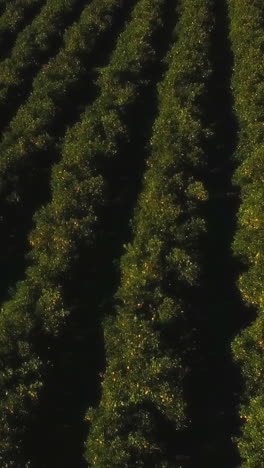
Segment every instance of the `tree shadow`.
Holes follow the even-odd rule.
[[[190,359],[190,375],[186,382],[186,397],[189,402],[191,420],[192,466],[196,468],[234,468],[240,465],[240,458],[232,439],[238,433],[240,425],[237,408],[242,387],[241,375],[232,358],[231,349],[231,342],[233,338],[249,319],[248,314],[240,298],[236,285],[241,266],[233,256],[231,246],[236,227],[236,215],[239,204],[239,191],[232,183],[232,177],[235,167],[233,155],[237,142],[237,124],[233,111],[233,103],[231,89],[231,82],[233,59],[228,35],[229,27],[226,2],[215,0],[214,5],[215,27],[212,40],[211,54],[213,65],[213,72],[208,88],[208,100],[205,104],[206,123],[215,133],[204,148],[208,157],[207,171],[204,175],[204,182],[210,196],[204,211],[204,216],[207,221],[207,237],[201,245],[205,261],[201,287],[196,294],[196,306],[192,312],[196,331],[197,351]]]

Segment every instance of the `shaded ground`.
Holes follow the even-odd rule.
[[[193,369],[187,392],[191,400],[191,417],[193,421],[192,441],[193,447],[192,468],[234,468],[239,466],[240,459],[236,448],[231,439],[238,432],[239,424],[237,406],[241,389],[241,379],[238,369],[233,363],[230,348],[231,339],[245,323],[246,314],[238,293],[236,285],[240,267],[232,256],[231,245],[236,225],[236,214],[239,203],[239,194],[231,181],[234,165],[232,156],[236,143],[236,123],[232,110],[233,105],[230,87],[232,68],[232,58],[228,36],[228,24],[226,3],[219,0],[215,0],[215,15],[216,21],[212,47],[213,66],[214,71],[209,88],[208,110],[206,114],[214,132],[214,137],[210,140],[206,149],[208,156],[208,172],[205,176],[205,181],[209,194],[209,200],[205,212],[208,224],[208,236],[204,249],[206,259],[203,282],[195,312],[198,343],[198,352],[192,363]]]

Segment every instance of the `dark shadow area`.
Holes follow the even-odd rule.
[[[204,246],[205,262],[202,284],[196,298],[197,309],[193,309],[193,322],[196,329],[197,351],[193,354],[190,364],[191,373],[186,382],[186,394],[190,405],[192,457],[191,467],[196,468],[234,468],[240,466],[240,458],[231,438],[238,433],[240,425],[237,408],[242,386],[239,370],[232,360],[230,344],[233,338],[246,323],[248,314],[239,296],[236,284],[241,266],[233,257],[231,246],[236,226],[236,214],[239,204],[239,192],[232,184],[232,176],[235,166],[232,156],[237,143],[237,126],[233,111],[233,104],[230,86],[233,62],[228,36],[229,28],[226,1],[214,0],[215,28],[213,33],[211,54],[213,65],[213,73],[208,88],[208,100],[205,113],[207,125],[210,125],[214,133],[205,148],[208,159],[208,171],[205,177],[205,184],[209,194],[209,198],[204,214],[207,221],[208,231]]]
[[[34,59],[29,62],[23,72],[23,85],[18,88],[10,88],[7,99],[8,105],[2,105],[0,102],[1,124],[1,132],[6,127],[12,118],[14,118],[18,109],[27,99],[32,89],[32,84],[34,79],[42,65],[46,64],[51,58],[56,56],[60,49],[63,43],[63,37],[65,30],[69,28],[74,22],[78,21],[82,11],[88,4],[87,0],[79,0],[71,12],[68,12],[61,20],[58,24],[57,29],[52,36],[50,36],[49,41],[45,48],[46,49],[41,48],[35,54]]]
[[[88,464],[83,460],[84,445],[88,431],[88,424],[83,420],[88,406],[93,406],[100,401],[100,373],[105,369],[105,356],[102,326],[102,318],[113,312],[114,304],[113,296],[120,282],[119,259],[123,252],[123,244],[127,242],[131,235],[129,221],[132,215],[141,184],[152,124],[157,112],[156,83],[161,80],[165,67],[162,59],[168,49],[176,19],[174,8],[169,0],[166,4],[164,28],[155,36],[155,44],[157,55],[154,62],[141,78],[148,79],[148,86],[142,88],[137,102],[123,117],[130,131],[130,142],[120,142],[119,157],[110,161],[103,157],[98,163],[99,170],[107,181],[107,204],[98,215],[100,220],[96,229],[96,242],[94,247],[90,248],[84,245],[79,248],[80,257],[71,270],[63,285],[66,305],[71,312],[61,336],[52,343],[50,356],[53,366],[47,377],[38,414],[32,431],[28,436],[26,451],[32,459],[32,468],[85,468]],[[45,454],[41,449],[45,439]],[[45,349],[45,341],[41,347]]]
[[[29,7],[26,7],[26,13],[22,17],[19,22],[19,28],[15,27],[15,31],[11,29],[3,31],[0,30],[0,42],[1,46],[0,51],[0,60],[3,60],[10,55],[12,49],[16,40],[16,38],[20,31],[33,21],[34,17],[38,15],[45,2],[44,1],[39,5],[34,4]]]

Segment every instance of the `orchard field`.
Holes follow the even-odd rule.
[[[264,0],[0,0],[0,263],[1,267],[0,312],[0,468],[264,468],[264,43]]]

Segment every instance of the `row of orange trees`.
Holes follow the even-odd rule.
[[[5,2],[5,8],[0,18],[0,45],[3,52],[8,49],[9,45],[8,42],[14,38],[19,30],[24,25],[27,20],[28,16],[35,13],[40,6],[45,3],[44,0],[13,0]]]
[[[3,468],[30,466],[30,454],[23,454],[25,436],[41,405],[47,379],[53,364],[52,348],[65,331],[71,311],[67,289],[80,259],[80,251],[91,252],[98,246],[98,237],[107,208],[112,202],[110,168],[121,166],[131,139],[131,108],[134,118],[151,80],[151,68],[157,61],[157,34],[163,30],[163,21],[168,0],[92,0],[86,3],[79,0],[13,0],[6,3],[0,20],[0,45],[7,37],[12,40],[29,16],[41,11],[26,29],[19,33],[11,55],[0,64],[0,106],[20,105],[20,88],[25,86],[27,73],[34,76],[31,93],[4,131],[0,145],[1,211],[2,228],[6,222],[6,240],[2,242],[3,256],[12,237],[8,229],[13,207],[32,213],[38,202],[27,205],[27,184],[32,178],[38,180],[52,168],[50,199],[34,216],[34,228],[29,235],[30,249],[25,275],[2,306],[0,316],[0,461]],[[154,126],[140,194],[133,216],[132,240],[126,247],[120,263],[121,281],[115,296],[115,310],[103,319],[107,362],[102,384],[102,396],[98,407],[89,409],[85,418],[90,427],[86,448],[86,461],[94,467],[123,466],[183,467],[192,464],[190,450],[186,442],[191,423],[184,391],[192,354],[195,350],[195,332],[191,327],[195,293],[200,287],[204,261],[201,246],[207,233],[204,207],[208,197],[203,183],[207,168],[206,141],[211,135],[206,125],[205,104],[208,94],[208,81],[211,75],[210,52],[214,0],[176,0],[178,19],[173,43],[165,61],[166,72],[158,88],[158,113]],[[227,0],[229,11],[230,37],[234,60],[232,87],[239,129],[234,182],[241,189],[241,202],[232,252],[245,264],[238,283],[242,298],[252,311],[252,322],[232,342],[233,359],[240,364],[245,384],[240,411],[242,429],[237,441],[244,468],[258,468],[263,465],[264,411],[263,383],[264,351],[263,306],[264,255],[263,122],[264,90],[263,84],[264,8],[262,0]],[[100,70],[96,84],[98,96],[84,111],[79,122],[68,130],[64,139],[59,140],[57,127],[67,103],[89,71],[89,62],[99,43],[113,27],[118,16],[137,3],[114,47],[108,65]],[[64,32],[60,51],[43,66],[73,14],[83,7],[81,17]],[[96,314],[87,303],[87,315]]]
[[[179,9],[179,19],[175,33],[175,41],[166,59],[167,71],[159,87],[158,116],[154,124],[151,148],[144,177],[143,188],[136,207],[133,223],[133,238],[121,260],[121,284],[116,295],[116,315],[105,320],[105,338],[107,365],[102,386],[102,398],[98,408],[89,410],[86,417],[92,424],[87,446],[87,459],[94,467],[117,466],[145,466],[180,467],[190,462],[190,452],[184,453],[179,440],[189,423],[183,391],[185,375],[187,371],[186,358],[193,345],[190,331],[185,327],[192,307],[191,299],[193,289],[199,287],[200,269],[202,262],[199,244],[206,231],[205,221],[201,214],[207,195],[201,175],[207,163],[203,147],[209,131],[203,123],[203,101],[207,93],[207,84],[210,73],[209,52],[212,23],[211,0],[182,0]]]
[[[41,64],[47,60],[54,48],[54,44],[60,44],[60,39],[63,29],[67,26],[76,8],[83,3],[79,0],[48,0],[39,13],[30,24],[17,35],[16,40],[11,52],[11,55],[1,62],[0,69],[0,108],[2,112],[6,108],[7,102],[9,107],[13,108],[17,102],[20,95],[25,93],[25,84],[34,72],[36,72]],[[3,114],[2,119],[6,116]]]
[[[237,230],[233,244],[234,254],[239,257],[244,264],[244,271],[239,278],[238,285],[242,298],[252,311],[251,317],[253,322],[234,339],[232,346],[234,358],[241,366],[245,386],[240,413],[240,417],[243,423],[241,434],[237,441],[241,456],[243,460],[242,466],[246,468],[255,468],[263,466],[264,416],[264,276],[264,167],[263,147],[264,127],[264,66],[263,62],[264,32],[264,3],[260,0],[253,1],[247,0],[229,0],[230,36],[234,57],[234,71],[232,85],[234,96],[236,114],[239,126],[238,143],[236,153],[237,168],[234,177],[234,183],[239,186],[241,193],[241,204],[239,209]]]
[[[123,3],[122,0],[115,0],[105,1],[93,0],[83,11],[79,21],[73,24],[65,33],[63,45],[58,54],[43,66],[33,81],[31,94],[25,103],[21,106],[5,131],[0,146],[1,155],[0,168],[0,175],[6,187],[15,172],[19,178],[25,165],[28,171],[33,168],[41,153],[50,149],[52,138],[52,129],[56,120],[61,117],[60,113],[62,101],[67,99],[69,93],[73,86],[77,84],[79,79],[85,71],[85,65],[98,40],[111,26]],[[19,198],[18,192],[15,198]]]
[[[156,58],[153,46],[155,33],[162,27],[162,17],[165,0],[141,0],[133,11],[131,20],[119,38],[108,66],[102,70],[98,82],[101,94],[94,104],[85,111],[80,122],[67,132],[64,142],[60,162],[53,166],[51,182],[51,201],[36,214],[35,219],[36,226],[30,237],[31,250],[30,254],[31,264],[27,269],[25,279],[19,283],[12,298],[3,305],[0,317],[0,334],[1,386],[0,421],[2,463],[12,466],[20,460],[24,434],[29,426],[35,407],[38,403],[49,366],[45,344],[50,342],[50,338],[59,335],[70,311],[64,309],[64,281],[74,263],[78,261],[79,246],[84,244],[93,248],[96,242],[96,229],[101,210],[107,199],[107,182],[99,169],[103,161],[120,156],[119,149],[121,141],[129,139],[129,128],[124,123],[124,119],[131,106],[137,101],[147,83],[145,73]],[[94,31],[102,30],[111,23],[112,15],[116,14],[122,3],[115,1],[99,1],[93,2],[85,17],[90,23],[89,33],[94,35]],[[79,46],[86,48],[86,44],[75,41],[71,44],[74,49]],[[132,73],[129,82],[124,79],[128,73]],[[83,27],[82,32],[87,30]]]
[[[19,263],[21,254],[25,248],[25,230],[29,229],[33,211],[41,202],[45,201],[46,187],[42,180],[49,181],[50,167],[55,161],[60,145],[60,139],[70,118],[69,114],[74,112],[74,95],[80,83],[87,78],[87,94],[92,86],[91,80],[87,76],[87,69],[99,43],[108,34],[125,4],[124,0],[94,0],[86,5],[79,18],[64,34],[62,46],[57,54],[41,67],[33,81],[30,95],[16,113],[3,133],[0,145],[0,183],[1,199],[0,203],[2,216],[0,257],[8,270],[10,261],[14,277],[16,267],[12,267],[12,262]],[[17,218],[22,220],[18,229],[16,228]],[[34,191],[34,197],[30,194]]]

